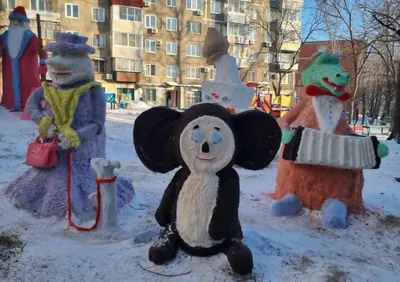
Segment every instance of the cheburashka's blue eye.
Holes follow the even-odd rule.
[[[213,134],[212,132],[211,138],[211,142],[214,144],[220,143],[222,140],[222,135],[218,132],[214,132]]]
[[[229,97],[228,96],[224,96],[221,100],[224,102],[228,102],[229,101]]]
[[[199,129],[195,129],[192,133],[192,137],[191,137],[193,141],[197,143],[202,141],[204,136],[203,132]]]

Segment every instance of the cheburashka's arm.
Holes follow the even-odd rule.
[[[90,89],[90,98],[91,106],[93,107],[92,112],[92,121],[89,123],[77,129],[76,131],[78,135],[81,140],[88,140],[93,138],[100,134],[103,130],[105,124],[106,116],[106,105],[103,91],[101,87],[95,87]]]
[[[215,240],[221,240],[227,238],[233,238],[242,237],[242,233],[240,225],[238,212],[240,199],[240,190],[239,177],[237,173],[233,168],[229,168],[218,173],[219,181],[219,185],[217,202],[213,212],[212,218],[209,227],[209,233],[211,238]]]
[[[155,218],[160,226],[164,227],[170,224],[172,208],[183,182],[184,181],[183,176],[184,169],[182,168],[178,170],[169,184],[165,191],[159,206],[155,214]]]

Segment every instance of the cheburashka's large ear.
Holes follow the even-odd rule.
[[[147,168],[155,172],[164,173],[168,172],[179,166],[177,161],[173,154],[174,142],[179,142],[174,135],[174,124],[179,120],[180,116],[179,112],[166,107],[155,107],[141,113],[136,119],[134,126],[133,134],[134,144],[138,157]]]
[[[236,150],[237,154],[235,163],[245,169],[256,170],[262,169],[268,166],[274,158],[280,147],[281,139],[281,130],[276,120],[270,115],[257,110],[250,110],[234,115],[233,116],[236,142],[237,146]]]

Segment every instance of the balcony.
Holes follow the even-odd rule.
[[[143,60],[141,59],[133,59],[117,57],[113,57],[113,63],[112,70],[116,72],[136,73],[138,73],[142,72],[143,68]]]
[[[226,13],[225,20],[226,22],[230,22],[235,23],[244,24],[248,23],[249,20],[247,15],[243,13],[240,13],[228,11]]]
[[[237,62],[238,69],[242,69],[249,68],[250,64],[250,61],[248,59],[240,58],[236,58],[236,62]]]
[[[60,23],[61,21],[61,14],[57,12],[40,11],[32,10],[26,10],[27,14],[27,17],[31,20],[36,20],[36,14],[39,14],[40,16],[40,20],[43,21]]]

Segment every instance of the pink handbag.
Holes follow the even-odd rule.
[[[39,135],[33,142],[29,144],[26,156],[26,165],[41,168],[50,168],[56,166],[58,161],[57,156],[57,134],[54,134],[53,138],[51,143],[41,143]]]

